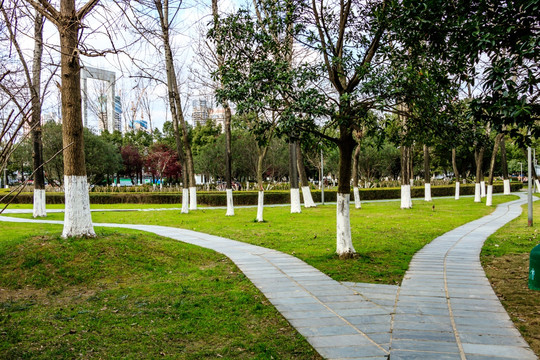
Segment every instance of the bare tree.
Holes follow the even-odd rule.
[[[187,124],[184,118],[182,100],[181,102],[177,71],[174,60],[171,39],[174,24],[182,7],[182,1],[139,0],[133,1],[129,10],[135,15],[133,19],[128,14],[127,18],[134,30],[152,45],[155,39],[159,39],[159,45],[154,45],[163,55],[168,93],[168,100],[179,158],[182,164],[182,172],[188,176],[183,183],[183,199],[187,198],[188,193],[185,185],[189,186],[190,209],[197,209],[195,173],[192,153],[189,141]],[[182,212],[188,211],[183,207]],[[149,73],[148,77],[155,77]]]
[[[20,24],[20,18],[26,16],[23,12],[24,9],[18,1],[13,1],[9,2],[2,2],[0,5],[1,10],[9,35],[11,44],[17,54],[18,60],[21,64],[24,81],[24,88],[28,90],[31,104],[31,116],[29,120],[29,124],[33,146],[32,147],[34,187],[34,192],[33,213],[34,217],[42,217],[46,216],[45,183],[43,165],[43,147],[42,140],[41,119],[42,97],[40,93],[41,88],[43,46],[43,31],[44,19],[42,15],[36,11],[35,15],[26,17],[31,19],[34,29],[33,39],[34,41],[34,48],[31,66],[28,63],[19,42],[16,23]],[[48,83],[52,78],[52,73],[45,86],[45,90]],[[5,4],[10,4],[11,8],[7,9]],[[18,101],[14,97],[13,101]],[[13,19],[17,19],[15,23]]]
[[[79,236],[95,236],[91,218],[85,162],[82,115],[81,106],[80,58],[79,41],[83,27],[83,20],[94,8],[100,0],[89,0],[77,10],[75,0],[61,0],[59,9],[55,8],[48,0],[25,0],[56,26],[60,36],[61,72],[62,131],[64,151],[65,216],[62,237]]]

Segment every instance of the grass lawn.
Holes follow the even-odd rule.
[[[289,207],[266,207],[264,213],[265,223],[255,223],[256,208],[235,209],[235,217],[225,217],[225,210],[200,209],[186,214],[180,214],[180,210],[137,212],[93,212],[94,222],[121,223],[136,223],[179,227],[222,236],[282,251],[296,256],[337,280],[376,283],[399,284],[413,255],[426,244],[438,236],[456,227],[490,213],[495,207],[486,207],[484,203],[474,203],[472,198],[468,197],[457,201],[453,199],[436,199],[429,203],[419,200],[414,202],[413,209],[401,210],[397,201],[364,203],[361,210],[351,209],[351,224],[354,247],[358,253],[358,257],[347,260],[340,260],[335,254],[336,243],[335,205],[318,206],[317,208],[303,209],[301,214],[290,214]],[[514,196],[494,196],[493,201],[494,205],[517,198]],[[49,214],[48,219],[63,219],[63,214]],[[16,215],[27,218],[32,215]]]
[[[181,208],[181,204],[136,204],[127,203],[123,204],[91,204],[91,209],[148,209],[177,208]],[[31,204],[10,204],[8,209],[32,209],[33,205]],[[63,209],[65,208],[64,204],[47,204],[47,209]],[[5,204],[0,204],[0,209],[4,208]]]
[[[516,325],[537,355],[540,356],[540,292],[528,289],[529,254],[532,249],[540,243],[540,225],[540,202],[536,201],[533,207],[533,227],[528,227],[527,205],[524,205],[522,215],[492,235],[486,242],[481,254],[481,260],[487,275],[501,302]]]
[[[0,359],[41,359],[104,358],[153,359],[160,358],[189,359],[212,358],[245,359],[319,359],[320,357],[303,338],[292,328],[230,260],[217,253],[172,240],[126,230],[99,230],[97,239],[61,239],[61,226],[36,224],[14,224],[0,222]]]

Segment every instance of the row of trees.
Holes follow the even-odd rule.
[[[143,131],[129,132],[123,135],[119,131],[111,134],[106,131],[98,135],[85,128],[84,133],[86,165],[88,180],[91,185],[109,185],[118,183],[118,177],[129,177],[133,185],[143,183],[143,173],[152,177],[152,183],[181,184],[182,169],[175,148],[175,141],[171,122],[166,122],[163,131],[156,128],[152,135]],[[377,184],[381,179],[398,180],[401,175],[401,160],[399,148],[387,140],[380,141],[378,137],[367,136],[357,148],[359,153],[356,164],[357,184]],[[226,136],[210,119],[205,125],[190,128],[189,137],[194,156],[195,172],[204,176],[206,180],[215,183],[225,181],[226,171],[225,160]],[[246,130],[233,125],[232,134],[232,158],[231,171],[233,180],[242,182],[257,179],[257,145],[255,137]],[[63,166],[61,125],[53,122],[47,122],[42,127],[44,159],[51,159],[44,166],[44,176],[49,185],[63,186]],[[289,181],[289,160],[288,145],[284,139],[275,137],[271,142],[263,166],[264,180]],[[8,175],[18,174],[21,182],[33,171],[32,156],[32,139],[27,138],[18,144],[7,164]],[[429,152],[430,173],[446,178],[453,178],[452,155],[444,146],[437,146]],[[465,178],[472,178],[475,173],[473,148],[464,146],[457,149],[455,154],[458,171]],[[302,148],[308,178],[318,182],[320,175],[320,145]],[[523,151],[513,143],[505,142],[510,174],[518,174],[526,160]],[[325,176],[339,179],[339,153],[336,148],[328,147],[323,149]],[[424,178],[424,153],[422,148],[415,147],[412,153],[413,173],[416,178]],[[487,174],[491,155],[490,151],[484,151],[483,173]],[[497,156],[495,166],[495,176],[502,176],[501,156]],[[493,148],[496,138],[486,144],[488,148]]]
[[[349,210],[351,179],[355,188],[358,183],[358,167],[365,144],[374,141],[383,149],[385,141],[379,135],[385,133],[391,143],[398,144],[401,158],[402,208],[410,207],[410,180],[413,176],[414,149],[423,148],[424,158],[428,161],[430,149],[442,147],[457,155],[461,147],[473,146],[478,188],[483,180],[484,159],[490,140],[495,139],[492,154],[507,148],[503,142],[506,134],[522,145],[540,132],[536,125],[539,113],[538,96],[539,24],[536,15],[540,10],[540,1],[455,0],[389,1],[255,0],[252,5],[228,14],[219,11],[217,0],[212,0],[212,17],[206,43],[212,61],[205,62],[218,98],[226,111],[224,150],[225,177],[230,195],[232,164],[231,106],[235,107],[243,125],[256,142],[258,187],[262,190],[264,161],[275,138],[286,139],[289,145],[289,171],[291,182],[291,212],[299,211],[299,184],[304,191],[306,180],[302,148],[311,148],[320,143],[338,150],[337,253],[346,257],[354,253],[350,235]],[[77,7],[74,0],[61,0],[59,10],[46,0],[26,0],[35,10],[58,28],[60,36],[64,172],[66,188],[66,219],[64,235],[93,235],[87,207],[84,143],[80,110],[79,54],[96,55],[80,44],[84,18],[97,8],[98,0],[91,0]],[[182,165],[183,185],[189,188],[190,208],[196,208],[194,152],[184,117],[177,76],[179,70],[171,43],[182,2],[156,1],[115,2],[133,31],[143,37],[148,45],[161,53],[176,152]],[[492,155],[488,183],[492,183],[496,158]],[[155,78],[160,69],[146,69],[145,77]],[[461,175],[456,156],[452,162],[456,178]],[[431,166],[426,160],[424,174],[428,185]],[[257,219],[262,222],[262,192]],[[226,214],[231,214],[232,197]],[[503,165],[503,177],[508,177]],[[186,187],[183,198],[188,199]]]
[[[402,181],[402,208],[410,207],[411,146],[423,143],[426,156],[433,145],[442,144],[451,149],[468,142],[474,143],[478,186],[483,179],[482,162],[486,139],[496,136],[495,155],[506,132],[522,143],[527,140],[526,131],[536,136],[538,113],[538,60],[540,56],[538,18],[531,14],[540,8],[539,1],[373,1],[271,1],[259,0],[253,6],[223,17],[219,24],[215,24],[209,34],[216,42],[218,51],[226,59],[214,74],[223,84],[217,92],[219,100],[235,102],[240,113],[253,114],[262,129],[272,126],[289,136],[291,142],[305,134],[331,142],[339,149],[339,169],[337,225],[337,253],[346,257],[354,252],[350,235],[349,210],[350,178],[354,177],[355,186],[358,177],[353,172],[359,142],[382,123],[373,116],[380,113],[395,130],[393,134],[400,144]],[[489,182],[492,186],[494,161],[491,161]],[[426,179],[429,183],[429,164],[426,162]],[[274,122],[264,119],[270,113]]]

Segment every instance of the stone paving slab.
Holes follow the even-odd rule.
[[[391,285],[363,284],[349,282],[339,283],[293,256],[273,250],[188,230],[158,226],[115,224],[93,224],[97,226],[121,227],[150,232],[217,251],[229,257],[282,314],[323,357],[330,359],[441,359],[477,360],[496,359],[537,359],[513,325],[486,278],[478,258],[481,247],[487,236],[506,223],[520,214],[524,196],[520,200],[498,206],[492,214],[462,226],[434,240],[415,255],[400,287]],[[34,220],[0,217],[1,221],[26,222]],[[61,221],[36,220],[36,222],[61,224]]]
[[[390,359],[482,359],[517,358],[525,360],[537,358],[523,339],[504,310],[486,278],[479,261],[479,254],[484,241],[489,235],[521,213],[520,205],[526,202],[523,195],[519,200],[500,205],[489,215],[453,230],[432,241],[415,255],[405,276],[398,296],[396,310],[393,320],[393,333],[390,352]]]

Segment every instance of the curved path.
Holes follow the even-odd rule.
[[[295,257],[273,250],[228,239],[187,230],[160,226],[94,223],[95,226],[126,228],[149,232],[218,251],[231,259],[285,317],[312,345],[323,357],[330,359],[455,359],[461,360],[514,359],[537,359],[510,320],[486,278],[479,261],[479,254],[483,243],[488,236],[521,213],[521,205],[525,203],[525,197],[521,194],[519,200],[499,205],[492,214],[457,228],[437,238],[415,255],[400,287],[396,286],[337,282]],[[0,221],[23,222],[62,223],[61,221],[33,220],[0,216]]]

